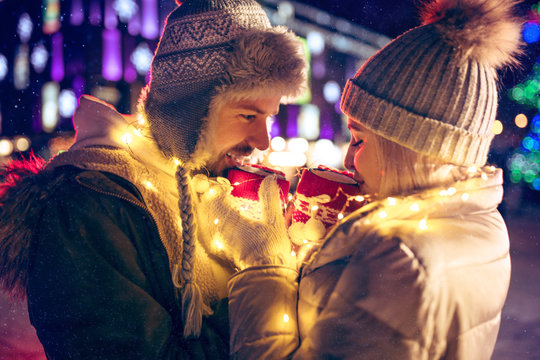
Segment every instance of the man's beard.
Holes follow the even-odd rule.
[[[243,163],[246,159],[243,158],[250,156],[254,149],[254,148],[248,145],[239,145],[225,152],[219,154],[218,156],[214,157],[208,161],[205,167],[208,172],[208,176],[213,177],[222,176],[226,176],[227,170]]]

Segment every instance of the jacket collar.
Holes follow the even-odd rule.
[[[431,188],[415,194],[399,197],[389,197],[369,204],[354,212],[344,219],[328,233],[319,249],[315,251],[311,257],[311,262],[307,264],[303,274],[306,274],[321,266],[341,259],[345,260],[355,252],[360,242],[368,241],[374,229],[385,222],[414,220],[420,227],[423,220],[451,218],[458,216],[466,217],[473,214],[494,211],[502,200],[503,193],[502,182],[502,170],[491,167],[485,167],[466,180],[457,182],[447,187]],[[348,236],[353,227],[355,236]]]

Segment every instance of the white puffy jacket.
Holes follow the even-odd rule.
[[[502,199],[502,171],[492,168],[479,172],[478,176],[446,188],[433,189],[402,198],[389,198],[370,204],[348,217],[331,234],[302,270],[297,293],[297,274],[294,270],[281,267],[250,268],[234,275],[229,282],[232,358],[277,359],[290,357],[299,359],[489,359],[494,347],[500,323],[501,310],[506,298],[510,277],[509,241],[506,226],[497,208]]]

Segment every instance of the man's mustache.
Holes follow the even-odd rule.
[[[237,146],[228,151],[227,153],[232,155],[243,156],[249,156],[254,150],[254,148],[248,145],[240,145],[242,146]]]

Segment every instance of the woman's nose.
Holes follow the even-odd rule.
[[[349,146],[344,160],[344,165],[346,169],[353,171],[355,171],[354,160],[354,152],[351,148],[351,146]]]

